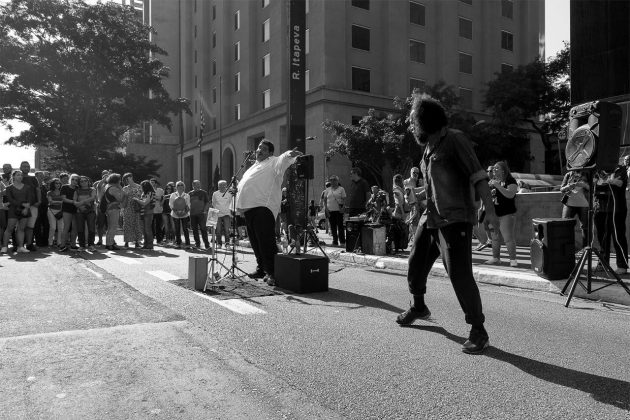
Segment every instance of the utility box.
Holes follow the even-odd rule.
[[[365,254],[381,256],[386,255],[386,229],[384,226],[376,224],[368,224],[363,227],[361,232],[362,244],[362,249]]]
[[[189,287],[193,289],[203,291],[205,286],[208,270],[208,259],[203,256],[190,256],[189,259],[188,273],[188,277]]]

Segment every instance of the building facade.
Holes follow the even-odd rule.
[[[442,80],[458,89],[463,107],[482,114],[482,94],[486,84],[499,72],[531,61],[538,56],[544,56],[544,0],[306,0],[306,42],[303,46],[306,55],[306,137],[306,152],[315,156],[315,178],[308,191],[311,198],[317,198],[328,175],[337,174],[343,183],[349,181],[349,162],[338,156],[327,162],[324,154],[333,140],[320,124],[327,119],[350,123],[367,114],[369,108],[392,113],[392,98],[408,96],[413,89]],[[200,179],[205,188],[211,189],[215,172],[220,170],[221,178],[229,180],[243,163],[245,151],[253,150],[260,138],[269,138],[275,145],[278,153],[287,150],[287,104],[289,84],[288,23],[288,0],[145,0],[145,14],[157,31],[154,41],[169,53],[161,58],[172,70],[166,85],[173,96],[190,98],[193,114],[174,119],[172,132],[153,126],[141,147],[158,150],[163,160],[172,160],[176,173],[163,173],[163,181],[182,177],[188,186],[193,179]],[[202,113],[205,124],[202,134],[200,129]]]

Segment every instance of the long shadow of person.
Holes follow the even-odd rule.
[[[338,303],[347,304],[345,308],[352,310],[369,307],[385,310],[396,313],[400,313],[406,310],[371,297],[350,292],[344,290],[329,288],[328,292],[322,293],[315,293],[307,295],[311,300],[310,302],[288,294],[286,299],[290,301],[307,305],[334,306],[338,307],[340,305],[332,305],[332,303]],[[321,304],[313,303],[312,300],[317,300],[331,304]]]
[[[510,353],[491,346],[484,355],[497,360],[508,363],[528,374],[536,377],[542,380],[588,393],[597,401],[625,410],[630,411],[630,382],[620,380],[587,373],[542,362],[522,356]],[[452,334],[442,327],[435,325],[411,325],[406,327],[419,330],[436,332],[459,344],[464,342],[465,338]]]

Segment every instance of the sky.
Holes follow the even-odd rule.
[[[545,0],[545,51],[547,57],[552,57],[563,48],[563,41],[569,41],[569,0]],[[18,121],[10,121],[14,128],[13,134],[0,125],[0,164],[9,163],[14,167],[19,167],[20,162],[26,160],[34,167],[34,154],[35,152],[33,148],[24,148],[13,146],[9,146],[4,144],[7,139],[13,135],[17,134],[28,126]]]

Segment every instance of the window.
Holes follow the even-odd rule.
[[[217,92],[216,87],[213,87],[212,90],[212,102],[215,103],[217,102]]]
[[[197,75],[194,75],[194,88],[197,88],[198,80]]]
[[[308,91],[310,88],[310,70],[306,70],[305,73],[305,91]]]
[[[352,67],[352,89],[360,91],[370,92],[370,70],[356,67]]]
[[[310,48],[310,29],[306,29],[305,32],[305,54],[309,54]]]
[[[270,74],[270,54],[266,54],[262,59],[262,69],[263,73],[262,75],[263,77],[271,75]]]
[[[352,0],[351,3],[352,6],[363,9],[368,10],[370,9],[370,4],[369,0]]]
[[[216,20],[216,5],[213,5],[212,8],[212,20]]]
[[[408,4],[410,4],[410,23],[425,26],[425,6],[421,4],[412,1]]]
[[[506,31],[501,31],[501,48],[506,50],[513,51],[513,34],[510,33]]]
[[[271,100],[270,94],[270,90],[264,90],[262,94],[262,105],[263,109],[270,107],[270,98]]]
[[[212,117],[212,129],[215,130],[217,129],[217,119],[216,117]]]
[[[270,38],[270,20],[268,19],[264,21],[262,25],[262,42],[265,42],[269,40]]]
[[[472,56],[468,54],[462,53],[460,51],[459,56],[459,72],[465,73],[472,74]]]
[[[264,8],[268,6],[269,4],[269,0],[262,0],[262,8]]]
[[[193,137],[197,138],[198,136],[198,128],[195,124],[195,136]]]
[[[195,48],[194,53],[194,63],[197,63],[197,51]]]
[[[307,13],[308,14],[310,9],[309,0],[305,0],[305,13]]]
[[[503,73],[507,73],[513,71],[513,65],[508,64],[504,63],[502,63],[501,66],[501,72]]]
[[[234,61],[239,61],[240,59],[240,41],[239,41],[234,44]]]
[[[409,92],[412,93],[416,90],[419,92],[424,92],[426,87],[426,82],[423,80],[414,78],[410,78],[409,83]]]
[[[464,109],[472,109],[472,90],[464,88],[460,88],[459,91],[460,106]]]
[[[363,118],[362,116],[358,116],[354,115],[352,116],[351,117],[351,125],[355,126],[359,126],[361,121]]]
[[[462,2],[467,4],[472,5],[472,0],[459,0]]]
[[[418,41],[410,40],[409,45],[409,52],[411,61],[421,63],[425,63],[426,47],[424,43]]]
[[[194,102],[194,113],[197,113],[198,111],[198,102],[196,99]]]
[[[240,27],[240,10],[237,10],[234,15],[234,29],[235,31],[239,29]]]
[[[194,25],[194,38],[197,38],[198,32],[198,30],[197,25]]]
[[[473,39],[473,32],[472,21],[464,18],[459,17],[459,36],[465,38],[469,39]]]
[[[507,18],[509,19],[513,19],[513,1],[511,0],[502,0],[502,16]]]
[[[240,104],[236,104],[234,107],[234,117],[235,121],[237,121],[241,119],[241,109]]]
[[[234,76],[234,90],[235,92],[239,92],[241,88],[240,72],[237,72]]]
[[[358,49],[369,51],[370,49],[370,30],[367,28],[355,25],[352,25],[352,47]]]
[[[212,63],[212,74],[214,77],[217,73],[217,65],[216,60],[213,60]]]
[[[212,47],[215,48],[216,46],[216,32],[213,32],[212,37]]]
[[[197,0],[194,0],[194,11],[196,14],[197,10]]]

